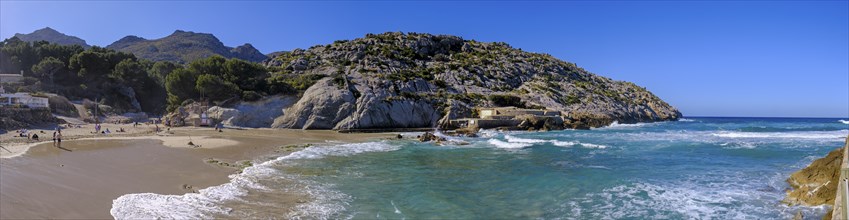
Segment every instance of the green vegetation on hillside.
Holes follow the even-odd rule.
[[[268,94],[268,87],[266,82],[267,70],[261,65],[237,59],[227,59],[220,56],[213,56],[208,58],[195,61],[182,68],[177,68],[166,76],[165,87],[168,93],[168,107],[170,111],[188,100],[206,99],[213,102],[226,100],[232,98],[242,98],[248,100],[257,100],[261,94]]]
[[[93,100],[97,99],[103,104],[110,105],[120,112],[130,112],[141,111],[158,113],[163,111],[165,94],[161,81],[150,75],[151,69],[156,63],[138,59],[134,55],[96,47],[85,50],[79,45],[66,46],[49,43],[45,41],[26,42],[14,37],[2,42],[0,46],[0,73],[23,73],[25,77],[23,85],[4,85],[7,90],[18,92],[39,92],[43,91],[56,93],[67,97],[72,100],[88,99]]]

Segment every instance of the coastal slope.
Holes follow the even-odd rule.
[[[593,74],[572,63],[566,62],[547,54],[525,52],[500,42],[489,43],[463,39],[457,36],[391,32],[382,34],[369,34],[362,38],[337,41],[331,44],[280,53],[263,63],[273,72],[269,81],[295,76],[315,76],[320,79],[306,90],[298,102],[284,110],[285,114],[277,118],[271,126],[278,128],[353,130],[362,129],[440,127],[448,127],[448,120],[474,116],[473,108],[480,107],[511,106],[562,111],[567,114],[565,124],[573,129],[605,126],[613,122],[628,123],[676,120],[682,115],[679,111],[644,88],[629,82],[619,81]]]

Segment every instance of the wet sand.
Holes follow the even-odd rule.
[[[232,164],[244,160],[262,161],[292,152],[279,147],[292,144],[315,143],[358,142],[393,137],[393,134],[341,134],[330,131],[315,131],[263,129],[227,130],[219,133],[209,129],[182,128],[173,130],[172,134],[167,134],[172,146],[166,146],[169,141],[157,136],[125,138],[117,137],[64,141],[59,149],[51,143],[35,145],[20,156],[0,159],[0,219],[60,218],[65,219],[107,219],[112,218],[109,212],[113,200],[122,195],[147,192],[178,195],[229,182],[228,175],[239,172],[238,169],[205,162],[209,158]],[[189,138],[193,141],[199,143],[201,147],[181,146],[181,138]],[[211,147],[217,142],[228,142],[219,146]],[[304,199],[293,195],[292,201]]]

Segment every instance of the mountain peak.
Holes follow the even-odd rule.
[[[45,27],[45,28],[40,29],[33,32],[34,33],[57,33],[62,34],[56,30],[49,27]]]
[[[13,36],[17,37],[24,41],[30,42],[39,41],[45,41],[62,45],[79,45],[85,48],[90,47],[85,41],[77,37],[64,34],[56,30],[49,27],[44,27],[46,28],[39,29],[29,34],[22,34],[18,33]]]

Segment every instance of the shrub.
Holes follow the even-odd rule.
[[[262,98],[262,96],[258,93],[254,91],[243,91],[242,94],[241,98],[246,101],[256,101]]]
[[[277,75],[270,77],[266,79],[269,87],[269,94],[296,94],[304,91],[314,84],[319,80],[328,76],[317,74],[277,74]]]
[[[524,106],[521,101],[521,98],[515,96],[509,95],[502,95],[495,94],[488,96],[487,99],[497,106],[509,106],[522,107]]]
[[[345,76],[341,74],[337,74],[335,75],[334,75],[332,80],[334,84],[336,84],[339,89],[343,89],[347,85],[346,82]]]
[[[447,84],[444,80],[436,79],[437,80],[433,80],[433,84],[438,87],[441,88],[447,88]]]

